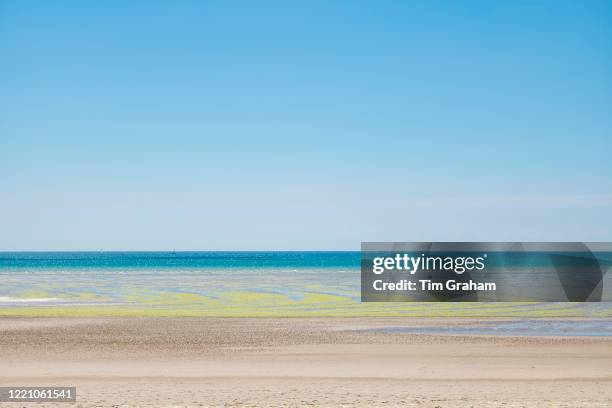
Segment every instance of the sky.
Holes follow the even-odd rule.
[[[0,250],[358,250],[361,241],[612,241],[612,2],[604,1],[241,1],[120,1],[88,2],[0,0]]]

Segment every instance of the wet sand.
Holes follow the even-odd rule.
[[[0,386],[77,386],[77,406],[89,407],[128,406],[133,407],[224,406],[397,406],[440,407],[503,406],[507,407],[578,406],[604,407],[612,405],[612,337],[525,337],[458,334],[452,335],[400,331],[401,327],[465,327],[481,324],[478,319],[419,318],[4,318],[0,320]],[[58,404],[29,404],[40,407]],[[505,324],[513,319],[497,319]]]

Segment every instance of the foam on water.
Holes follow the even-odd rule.
[[[10,297],[0,296],[0,303],[31,303],[50,302],[57,301],[60,299],[56,298],[14,298]]]

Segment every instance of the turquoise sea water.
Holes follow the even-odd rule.
[[[480,303],[472,304],[382,303],[360,303],[360,252],[270,252],[0,252],[0,314],[9,315],[27,314],[31,315],[78,314],[88,315],[125,314],[239,316],[283,316],[414,315],[435,316],[471,315],[604,316],[612,316],[612,309],[608,303],[584,304],[520,304]]]
[[[301,302],[310,295],[331,296],[353,302],[359,302],[359,252],[53,252],[6,252],[0,254],[0,306],[107,305],[159,304],[198,304],[203,307],[242,305],[246,303],[269,303],[269,307]]]
[[[254,269],[271,268],[358,268],[360,263],[360,253],[356,251],[352,252],[278,251],[262,251],[258,252],[244,251],[217,251],[213,252],[8,252],[0,253],[0,270],[13,269],[55,269],[94,268],[98,269],[111,268],[138,268],[153,269],[200,268],[204,269],[219,268],[250,268]]]

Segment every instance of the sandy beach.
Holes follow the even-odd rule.
[[[424,318],[4,318],[0,320],[0,386],[77,386],[77,406],[90,407],[127,406],[131,407],[222,406],[396,406],[441,407],[500,406],[510,407],[573,406],[603,407],[612,405],[612,337],[535,337],[447,335],[420,333],[388,332],[385,328],[429,326],[454,327],[478,324],[476,319]],[[39,407],[58,404],[35,404]]]

